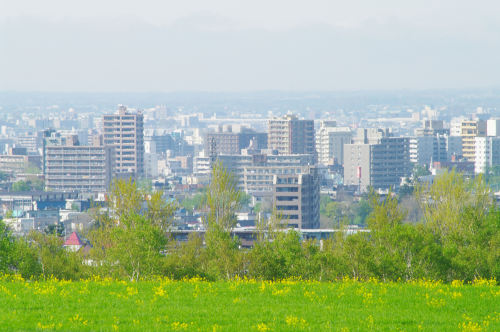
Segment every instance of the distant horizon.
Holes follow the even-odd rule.
[[[217,92],[277,91],[371,91],[455,89],[483,89],[500,88],[500,67],[497,62],[500,51],[500,24],[496,16],[500,9],[500,3],[490,0],[473,3],[465,0],[421,1],[416,3],[385,0],[375,3],[365,0],[341,1],[312,0],[306,3],[298,0],[284,0],[241,2],[237,4],[228,0],[178,2],[150,0],[73,1],[51,0],[44,1],[25,0],[5,3],[0,14],[0,73],[0,91],[128,92],[163,93],[183,91]]]
[[[441,91],[452,92],[487,92],[500,90],[500,85],[498,86],[474,87],[467,87],[459,88],[451,87],[429,88],[406,88],[354,89],[296,89],[292,90],[282,89],[264,89],[260,90],[256,89],[238,90],[198,90],[194,89],[178,90],[125,90],[41,90],[0,90],[2,94],[10,93],[17,94],[15,93],[52,94],[248,94],[271,93],[323,93],[327,94],[360,93],[385,93],[408,92],[412,93],[425,92],[437,92]]]

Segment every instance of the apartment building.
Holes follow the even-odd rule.
[[[98,193],[107,191],[111,180],[113,176],[114,166],[114,148],[102,146],[80,146],[76,136],[71,136],[65,137],[53,131],[46,131],[46,136],[44,139],[43,170],[45,178],[45,186],[48,191],[61,191],[66,192],[77,191],[87,193]]]
[[[307,154],[316,155],[315,141],[314,122],[313,120],[299,120],[295,115],[289,114],[281,118],[275,118],[268,121],[268,148],[271,149],[276,150],[281,154]]]
[[[233,132],[232,126],[229,125],[225,126],[219,126],[217,132],[207,132],[204,138],[204,148],[208,155],[226,154],[231,155],[236,154],[240,154],[242,149],[248,148],[252,141],[256,148],[261,149],[266,149],[268,136],[267,133],[260,133],[248,128],[242,128],[240,132]]]
[[[361,191],[366,191],[368,187],[372,187],[376,189],[386,189],[399,186],[402,178],[411,175],[411,168],[409,149],[409,138],[405,137],[383,137],[377,143],[353,144],[346,144],[344,150],[344,184],[359,186]]]
[[[463,120],[460,127],[462,140],[462,154],[464,158],[468,161],[474,162],[475,158],[475,141],[476,137],[482,137],[486,136],[486,130],[487,128],[486,121],[480,120]]]
[[[321,121],[320,127],[316,134],[316,146],[318,159],[318,163],[324,165],[331,165],[335,164],[339,165],[343,165],[344,145],[346,144],[350,144],[352,139],[352,133],[350,127],[337,127],[335,121]]]
[[[280,214],[284,223],[291,227],[302,229],[303,228],[312,229],[320,227],[320,200],[319,179],[316,168],[312,167],[305,173],[274,174],[273,179],[273,202],[276,209]]]
[[[115,149],[116,159],[115,167],[117,175],[121,176],[128,175],[134,177],[142,177],[144,174],[144,135],[143,116],[142,112],[129,112],[125,106],[120,105],[115,113],[103,116],[103,135],[104,145]]]
[[[487,168],[500,165],[500,137],[488,137],[475,137],[475,156],[474,171],[476,174],[483,173],[487,170]]]

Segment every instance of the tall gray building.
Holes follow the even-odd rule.
[[[113,147],[98,146],[80,146],[76,136],[63,137],[57,133],[52,131],[46,131],[46,136],[44,140],[43,167],[46,189],[50,191],[78,191],[88,193],[106,192],[113,176],[114,164],[114,151]]]
[[[384,137],[379,139],[377,143],[353,144],[347,144],[344,148],[344,185],[359,185],[362,191],[366,191],[368,187],[372,187],[376,189],[386,189],[399,186],[403,177],[408,177],[411,173],[411,165],[409,157],[409,139],[404,137]]]
[[[308,173],[290,174],[277,174],[273,176],[273,200],[275,208],[281,215],[284,223],[296,228],[320,228],[320,198],[319,179],[316,168],[311,167]]]
[[[141,177],[144,173],[144,135],[143,116],[142,112],[129,112],[125,106],[120,105],[117,111],[113,114],[104,115],[103,120],[103,126],[104,146],[115,147],[116,159],[116,171],[117,175],[124,174],[136,177]]]
[[[313,120],[299,120],[295,115],[288,114],[281,118],[275,118],[268,121],[268,148],[271,149],[276,150],[281,154],[307,154],[316,155],[315,141],[314,122]]]

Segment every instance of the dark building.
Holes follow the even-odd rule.
[[[220,126],[218,132],[210,132],[205,135],[204,146],[205,144],[205,149],[211,156],[212,154],[219,155],[217,154],[235,155],[240,154],[242,149],[247,149],[252,141],[255,148],[260,149],[267,149],[267,133],[259,133],[247,128],[243,128],[241,132],[232,132],[231,126],[227,126],[224,132]]]
[[[309,173],[293,174],[280,174],[274,175],[273,186],[273,201],[277,210],[282,216],[283,222],[285,222],[290,226],[297,228],[320,228],[320,201],[319,178],[316,167],[310,167]]]

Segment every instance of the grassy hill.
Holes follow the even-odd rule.
[[[348,279],[332,283],[287,280],[276,282],[266,282],[251,280],[237,280],[221,282],[208,282],[196,279],[177,281],[162,279],[148,281],[130,282],[96,278],[92,280],[73,282],[53,280],[41,281],[25,281],[18,277],[4,276],[0,282],[0,329],[15,331],[51,330],[68,331],[340,331],[420,331],[500,331],[500,289],[494,281],[478,281],[472,284],[464,285],[458,281],[448,284],[429,281],[386,283],[375,281],[362,282]]]

